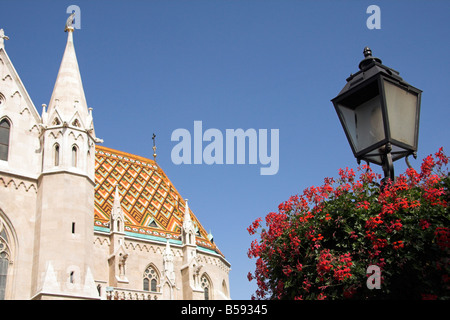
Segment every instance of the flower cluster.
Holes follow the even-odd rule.
[[[248,279],[256,282],[258,287],[253,298],[262,299],[350,299],[393,298],[434,299],[450,296],[450,212],[448,204],[450,197],[450,178],[447,170],[448,158],[441,148],[438,152],[425,158],[418,171],[410,167],[393,181],[381,181],[381,176],[373,172],[369,165],[361,165],[357,171],[348,168],[340,169],[338,178],[325,178],[323,186],[313,186],[305,189],[302,194],[293,196],[278,206],[278,212],[270,212],[264,219],[258,218],[247,229],[250,235],[260,236],[251,242],[248,257],[256,259],[256,270],[248,273]],[[367,266],[376,265],[380,267],[382,276],[382,290],[369,290],[365,284]]]
[[[350,253],[343,254],[337,257],[331,254],[329,249],[323,249],[320,254],[318,262],[316,266],[318,275],[322,283],[326,277],[329,277],[328,281],[332,282],[333,280],[342,281],[352,276],[350,266],[351,268],[352,264]]]
[[[438,245],[441,250],[446,250],[444,249],[450,248],[450,229],[446,227],[437,227],[435,231],[436,241]]]

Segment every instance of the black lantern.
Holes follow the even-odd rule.
[[[399,72],[383,65],[380,59],[372,56],[371,51],[367,46],[364,50],[365,59],[360,62],[359,67],[360,71],[346,79],[347,83],[338,96],[331,100],[337,113],[358,163],[362,160],[382,166],[386,177],[394,180],[393,161],[412,155],[416,157],[418,142],[421,91],[407,83],[399,76]]]

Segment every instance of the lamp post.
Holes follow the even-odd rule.
[[[359,71],[346,79],[347,83],[338,95],[332,101],[355,157],[359,164],[361,160],[382,166],[385,178],[395,179],[393,162],[412,154],[415,158],[417,151],[421,95],[422,91],[410,85],[401,78],[398,72],[382,64],[380,59],[372,56],[371,48],[365,47],[364,52],[364,58],[359,64]]]

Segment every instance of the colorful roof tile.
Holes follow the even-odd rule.
[[[95,170],[95,199],[94,226],[96,230],[109,231],[110,215],[114,200],[115,187],[117,183],[121,200],[121,205],[125,218],[125,231],[128,236],[164,241],[168,237],[181,243],[181,231],[185,207],[185,201],[162,170],[155,161],[134,155],[97,145],[96,149]],[[191,217],[198,229],[196,241],[198,246],[211,250],[222,255],[216,245],[209,240],[208,234],[190,210]]]

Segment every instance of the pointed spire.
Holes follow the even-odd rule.
[[[196,229],[194,224],[191,218],[189,209],[188,200],[189,199],[185,199],[185,208],[184,219],[182,227],[183,231],[182,230],[183,238],[183,244],[195,245],[195,237]]]
[[[117,182],[115,188],[115,193],[113,202],[113,206],[111,212],[111,228],[110,228],[112,232],[124,232],[124,214],[122,209],[121,208],[120,196]]]
[[[118,185],[116,182],[115,189],[115,193],[114,198],[113,209],[120,209],[121,207],[120,201],[120,197]]]
[[[185,199],[185,209],[184,216],[183,227],[186,229],[190,227],[191,224],[192,226],[192,222],[189,211],[188,199]]]
[[[65,51],[61,63],[51,98],[48,107],[48,115],[52,114],[55,109],[57,109],[63,121],[69,122],[77,111],[83,121],[88,117],[88,110],[85,96],[80,73],[75,51],[73,39],[74,27],[67,27],[66,29],[68,36]]]

